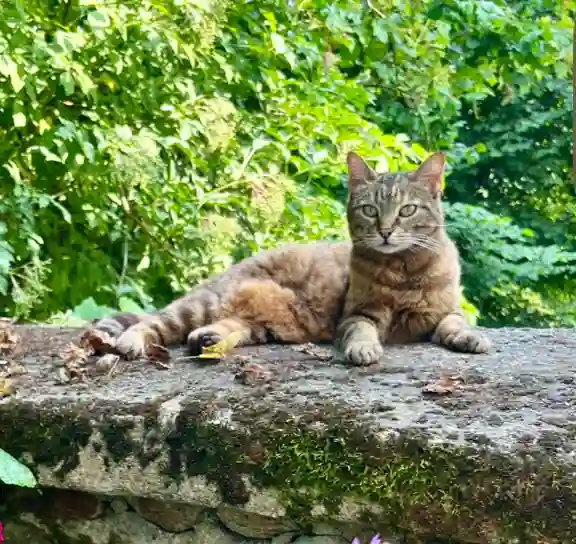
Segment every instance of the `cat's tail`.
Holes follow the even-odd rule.
[[[123,355],[129,358],[137,358],[146,354],[147,347],[154,344],[164,346],[184,343],[191,331],[200,327],[218,320],[221,312],[221,298],[216,290],[205,287],[201,287],[176,300],[160,311],[147,314],[121,313],[100,320],[93,324],[91,328],[108,333],[115,341],[115,349]]]

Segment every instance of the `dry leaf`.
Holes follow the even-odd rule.
[[[233,350],[241,341],[244,335],[243,331],[235,331],[225,337],[220,341],[213,345],[204,347],[202,349],[202,353],[197,357],[208,359],[221,359],[225,357],[227,353]]]
[[[90,349],[95,354],[115,353],[115,342],[114,338],[105,332],[97,329],[87,329],[82,335],[80,339],[80,346],[86,349]]]
[[[437,395],[447,395],[452,393],[462,385],[462,379],[458,376],[442,376],[437,380],[433,382],[428,384],[421,389],[424,394]]]
[[[59,369],[60,382],[64,383],[74,378],[85,379],[86,370],[83,366],[92,352],[89,346],[83,347],[70,343],[59,354],[64,363],[64,368]]]
[[[151,344],[146,347],[146,358],[148,362],[163,370],[167,370],[173,366],[169,364],[170,358],[170,353],[165,347],[158,344]]]
[[[272,378],[272,374],[262,366],[255,363],[246,363],[236,372],[235,377],[236,380],[246,385],[260,384],[269,382]]]
[[[70,342],[59,354],[66,366],[71,365],[81,364],[85,363],[88,358],[91,354],[91,351],[76,345]]]
[[[14,349],[20,340],[20,336],[15,332],[11,326],[13,322],[7,319],[2,319],[0,322],[0,353],[5,354],[12,353]]]
[[[148,362],[155,364],[159,368],[164,369],[168,369],[172,367],[168,363],[170,359],[170,354],[169,350],[165,347],[157,344],[150,344],[146,349],[146,355]]]
[[[14,387],[12,381],[8,379],[0,379],[0,398],[8,397],[14,393]]]

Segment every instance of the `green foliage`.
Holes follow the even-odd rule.
[[[6,484],[29,488],[36,487],[37,483],[35,476],[30,470],[30,469],[18,461],[12,456],[2,449],[0,447],[0,481]]]
[[[5,312],[42,320],[55,311],[72,307],[92,296],[107,305],[116,305],[121,290],[131,289],[130,297],[142,304],[144,289],[161,304],[192,283],[229,265],[233,259],[287,240],[324,238],[344,234],[342,207],[327,190],[340,188],[345,150],[362,145],[367,154],[387,152],[394,165],[404,166],[424,153],[419,147],[413,150],[402,137],[386,135],[362,117],[370,98],[360,85],[335,71],[320,90],[316,85],[323,80],[321,54],[301,69],[315,76],[307,79],[302,72],[286,76],[290,58],[316,46],[303,32],[308,23],[306,14],[276,22],[273,11],[259,13],[257,6],[233,7],[217,2],[206,7],[189,3],[125,2],[86,2],[80,7],[68,10],[68,4],[48,4],[7,2],[0,9],[0,49],[5,63],[0,89],[6,108],[0,124],[6,135],[0,149],[4,172],[1,185],[4,226],[0,292]],[[298,42],[283,50],[282,34],[289,31],[289,22],[301,30]],[[229,26],[219,28],[220,18],[228,8]],[[26,294],[15,299],[16,290]]]
[[[448,149],[453,170],[448,179],[449,221],[464,255],[465,295],[481,312],[469,307],[469,317],[491,324],[520,323],[552,325],[576,323],[568,298],[575,292],[572,255],[576,252],[576,211],[569,183],[570,27],[567,6],[531,0],[522,2],[451,0],[387,1],[364,3],[309,1],[296,5],[288,0],[251,2],[146,0],[6,1],[0,4],[0,197],[0,311],[20,318],[63,322],[91,320],[118,308],[142,311],[163,304],[187,287],[256,251],[284,242],[344,237],[345,153],[353,148],[391,169],[407,169],[426,155],[426,150]]]
[[[570,303],[570,290],[566,293],[553,289],[554,281],[560,279],[560,284],[569,286],[571,282],[562,279],[576,277],[576,252],[563,251],[558,245],[539,245],[533,230],[516,226],[508,217],[498,216],[480,207],[455,203],[447,207],[448,230],[460,249],[463,260],[463,274],[466,279],[466,296],[477,305],[483,322],[488,326],[497,326],[503,321],[512,324],[528,326],[538,326],[545,322],[554,327],[576,322],[576,306]],[[572,290],[576,286],[572,280]]]

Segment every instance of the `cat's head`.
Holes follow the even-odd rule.
[[[443,153],[434,153],[414,171],[399,173],[377,173],[368,166],[360,156],[352,152],[347,156],[349,187],[347,212],[349,232],[356,248],[374,250],[384,254],[391,254],[409,250],[414,251],[422,248],[437,252],[439,248],[439,235],[443,228],[443,215],[440,201],[441,191],[441,183],[445,162]]]

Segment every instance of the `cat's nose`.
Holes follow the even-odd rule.
[[[393,229],[381,229],[380,232],[380,234],[386,243],[388,243],[388,240],[391,235],[393,231]]]

